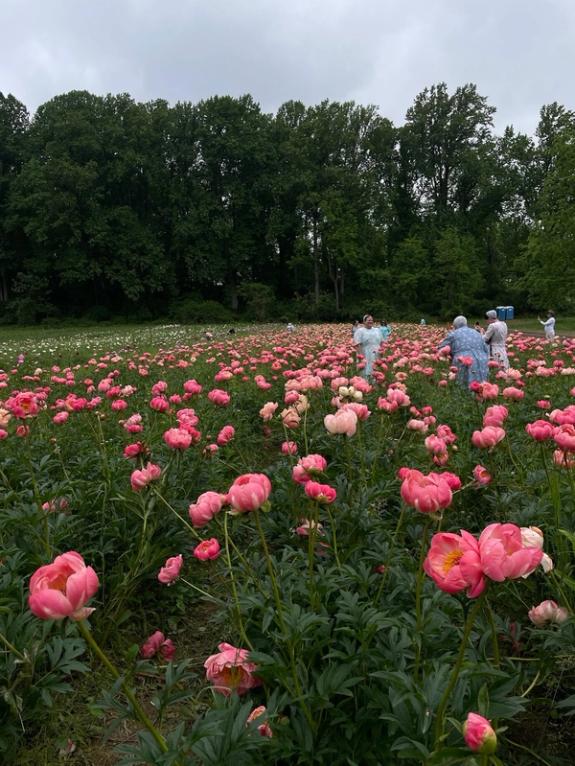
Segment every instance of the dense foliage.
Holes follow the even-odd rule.
[[[494,110],[470,83],[450,94],[443,83],[419,93],[402,126],[395,126],[372,106],[325,101],[314,107],[288,101],[273,115],[264,113],[251,97],[214,97],[198,103],[136,102],[127,94],[100,96],[73,90],[40,106],[32,119],[17,98],[0,94],[0,303],[5,321],[29,322],[62,316],[172,318],[181,321],[231,318],[239,308],[253,318],[336,318],[363,314],[366,298],[373,312],[416,317],[484,309],[485,301],[536,309],[571,309],[573,289],[574,152],[575,114],[556,104],[543,107],[535,140],[508,127],[500,137],[491,128]]]
[[[437,352],[438,328],[403,326],[384,347],[371,385],[358,376],[348,326],[316,326],[290,333],[278,331],[189,343],[180,327],[146,333],[113,339],[84,338],[84,345],[32,346],[16,360],[8,344],[0,344],[0,489],[0,755],[2,763],[107,763],[115,743],[123,764],[234,766],[325,764],[377,766],[390,763],[466,766],[572,763],[575,662],[574,646],[575,343],[569,339],[555,345],[517,333],[510,341],[510,371],[491,370],[491,381],[472,393],[457,385],[446,355]],[[90,755],[90,746],[105,732],[112,737],[106,757]],[[42,757],[26,752],[42,739]]]

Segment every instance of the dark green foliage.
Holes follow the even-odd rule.
[[[0,314],[3,322],[31,323],[61,317],[118,315],[134,319],[175,317],[179,321],[221,321],[243,313],[249,318],[350,319],[360,306],[378,299],[394,317],[451,316],[456,310],[477,311],[500,301],[525,308],[570,310],[572,197],[575,156],[572,146],[575,114],[556,103],[543,107],[535,141],[507,127],[500,138],[492,134],[493,109],[471,83],[450,92],[442,82],[422,91],[407,112],[405,124],[398,128],[371,106],[325,101],[311,108],[294,101],[283,104],[274,115],[264,114],[250,95],[214,97],[197,103],[136,102],[127,94],[96,96],[81,90],[61,95],[40,106],[30,123],[26,108],[11,95],[0,95]],[[188,306],[190,293],[206,302],[200,315]]]

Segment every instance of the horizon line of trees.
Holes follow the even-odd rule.
[[[506,127],[501,137],[493,133],[493,109],[470,83],[450,93],[443,82],[418,94],[400,127],[378,113],[377,107],[327,101],[308,107],[297,101],[286,102],[273,114],[264,114],[251,96],[217,96],[196,103],[136,102],[127,94],[97,96],[81,90],[60,95],[40,106],[33,117],[16,97],[0,93],[0,321],[26,323],[72,317],[99,319],[171,317],[183,321],[230,319],[240,310],[255,318],[331,319],[352,317],[366,309],[399,317],[451,316],[459,312],[478,313],[497,303],[513,304],[520,310],[573,310],[575,279],[575,113],[556,103],[542,107],[535,138]]]

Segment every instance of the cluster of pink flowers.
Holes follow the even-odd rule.
[[[158,630],[148,637],[140,649],[140,655],[145,659],[150,659],[158,655],[165,661],[170,661],[175,657],[176,647],[171,639],[166,639],[163,633]]]
[[[133,491],[138,492],[148,486],[151,482],[159,479],[161,475],[161,469],[158,465],[148,462],[144,468],[134,470],[131,475],[130,480]]]
[[[528,576],[542,563],[543,552],[540,546],[527,544],[518,525],[495,523],[485,528],[478,539],[463,529],[460,535],[453,533],[438,533],[433,536],[430,548],[424,563],[424,570],[441,589],[451,594],[467,589],[467,596],[474,598],[482,593],[486,584],[486,578],[497,582]]]

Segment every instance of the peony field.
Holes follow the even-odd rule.
[[[211,766],[303,765],[566,766],[573,763],[575,693],[575,337],[554,341],[513,331],[507,344],[511,368],[505,372],[491,361],[490,380],[467,391],[457,383],[447,354],[436,349],[447,328],[398,324],[382,348],[370,381],[362,376],[349,325],[316,324],[287,329],[271,325],[215,330],[209,339],[197,328],[176,326],[0,343],[0,764]]]

